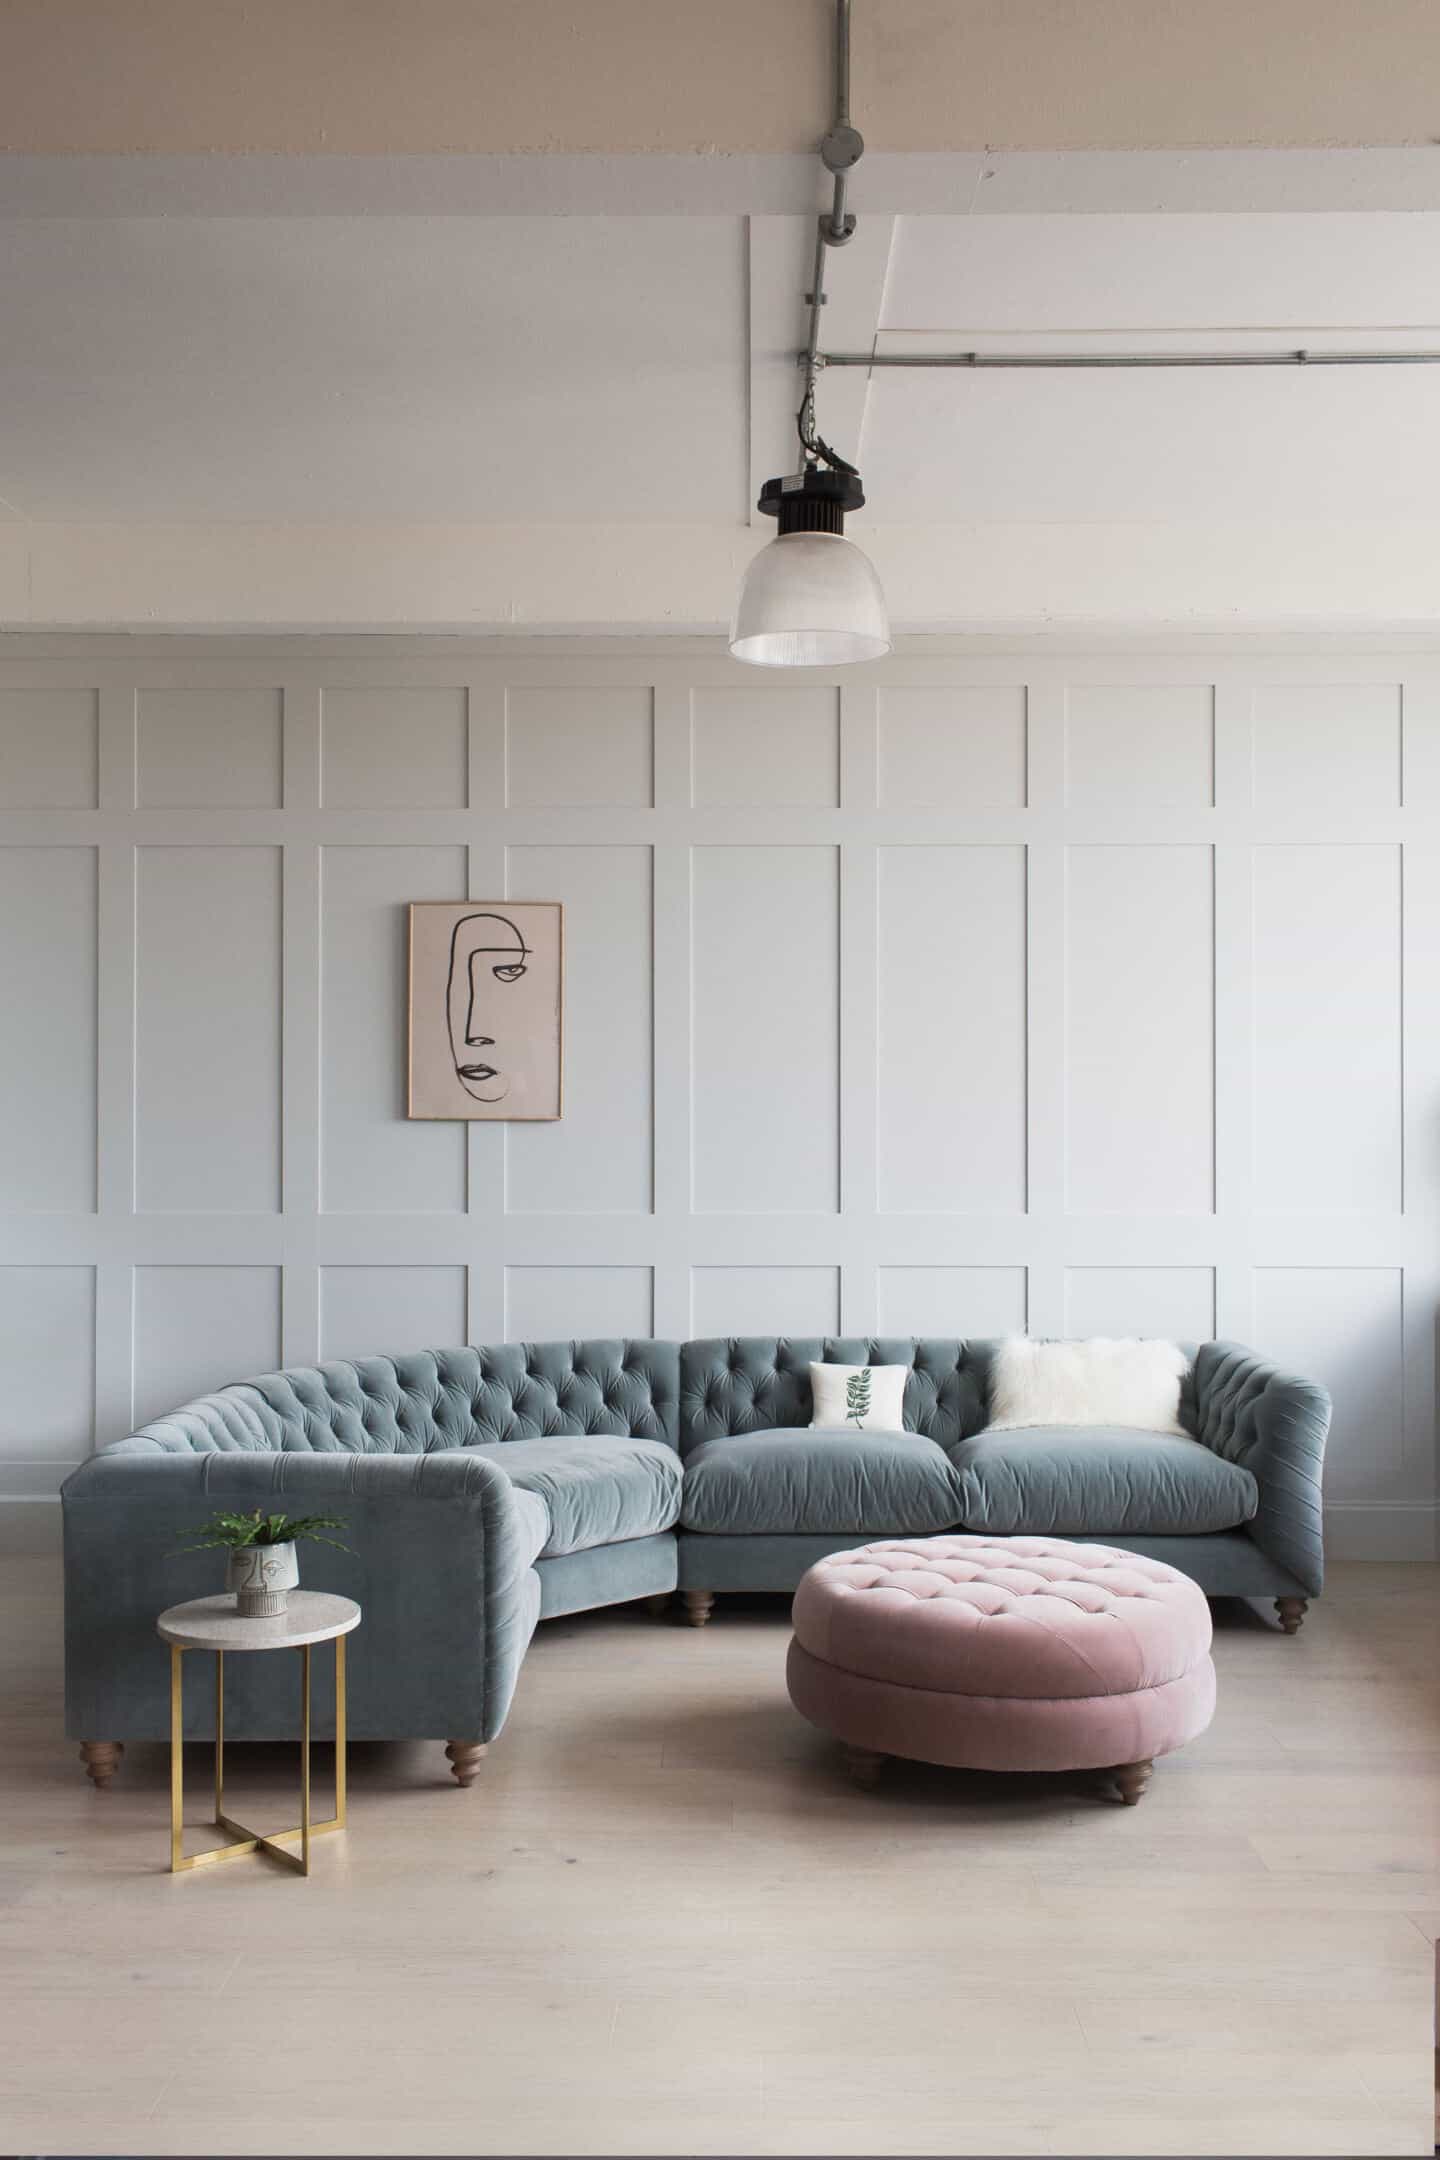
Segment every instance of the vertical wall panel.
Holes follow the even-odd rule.
[[[1253,704],[1255,800],[1258,806],[1282,809],[1394,809],[1401,801],[1402,739],[1401,691],[1398,684],[1266,686],[1256,690]]]
[[[1012,1266],[931,1266],[906,1264],[879,1268],[876,1332],[883,1335],[933,1335],[943,1337],[1000,1337],[1025,1333],[1027,1318],[1026,1269]]]
[[[326,1359],[354,1359],[377,1354],[395,1355],[412,1350],[448,1348],[465,1343],[467,1330],[466,1268],[459,1266],[362,1264],[325,1266],[320,1273],[321,1356]]]
[[[137,859],[136,1100],[136,1205],[141,1211],[264,1212],[279,1206],[280,1142],[281,854],[276,847],[142,847]]]
[[[1076,1336],[1159,1337],[1182,1341],[1205,1341],[1215,1334],[1215,1284],[1213,1268],[1176,1266],[1070,1267],[1065,1275],[1065,1324],[1067,1334]]]
[[[6,1377],[0,1396],[0,1461],[76,1463],[90,1451],[93,1438],[95,1304],[95,1269],[84,1266],[0,1266],[0,1357]]]
[[[565,909],[564,1111],[558,1126],[506,1126],[506,1205],[512,1212],[649,1212],[653,1191],[652,849],[644,846],[519,847],[508,850],[508,898],[560,900]]]
[[[1258,847],[1254,856],[1256,1205],[1262,1209],[1316,1213],[1399,1210],[1401,1200],[1402,1064],[1401,898],[1399,850],[1391,845]]]
[[[61,688],[0,689],[0,809],[92,809],[98,801],[98,695],[94,690]]]
[[[1213,1206],[1214,955],[1212,849],[1195,845],[1074,847],[1067,858],[1066,1197],[1073,1213],[1162,1215],[1206,1214]]]
[[[649,807],[654,800],[653,693],[649,688],[511,688],[506,695],[507,798],[511,807]]]
[[[817,1212],[838,1207],[838,859],[829,846],[704,847],[693,855],[693,1205],[699,1212]]]
[[[878,1203],[884,1212],[1023,1212],[1026,1206],[1025,851],[1020,847],[883,847],[879,852],[879,937]]]
[[[1068,697],[1066,732],[1066,801],[1071,808],[1206,808],[1214,802],[1214,694],[1209,686],[1106,686],[1072,688]]]
[[[136,704],[136,801],[144,809],[204,807],[274,808],[280,805],[282,782],[282,695],[278,689],[142,689]]]
[[[280,1355],[280,1270],[271,1266],[207,1264],[203,1265],[144,1265],[135,1270],[134,1327],[135,1360],[134,1417],[137,1426],[192,1398],[229,1383],[273,1369]]]
[[[652,1269],[643,1266],[521,1265],[505,1269],[506,1340],[517,1341],[647,1337],[653,1329]]]
[[[417,1214],[462,1211],[466,1204],[465,1124],[407,1120],[406,1059],[408,988],[407,904],[411,901],[464,899],[466,892],[465,850],[459,847],[330,847],[323,850],[321,972],[322,1208],[328,1212]]]
[[[757,1265],[698,1266],[692,1270],[691,1333],[694,1337],[722,1337],[747,1334],[824,1335],[839,1332],[839,1269],[829,1265]]]
[[[692,788],[695,807],[834,807],[839,801],[839,695],[832,687],[746,688],[694,691],[692,699]]]
[[[878,799],[882,809],[951,808],[964,811],[1023,807],[1027,799],[1026,754],[1026,693],[1023,686],[966,687],[958,684],[930,688],[886,686],[879,691],[878,750]]]
[[[97,867],[94,847],[0,847],[0,976],[4,1007],[0,1020],[0,1213],[90,1211],[96,1203],[96,1115]]]
[[[1257,1269],[1255,1280],[1256,1331],[1268,1355],[1285,1368],[1318,1379],[1332,1394],[1334,1413],[1326,1457],[1326,1491],[1328,1500],[1370,1501],[1404,1493],[1403,1276],[1399,1267],[1291,1267]]]
[[[466,692],[461,689],[336,687],[325,690],[322,709],[321,800],[327,809],[462,809],[468,802],[468,733]]]

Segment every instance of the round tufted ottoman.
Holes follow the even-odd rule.
[[[815,1725],[847,1744],[855,1773],[868,1783],[891,1754],[949,1766],[1001,1771],[1108,1770],[1127,1805],[1139,1801],[1155,1759],[1203,1732],[1213,1714],[1215,1691],[1209,1606],[1200,1587],[1166,1564],[1113,1548],[1047,1538],[958,1535],[887,1540],[830,1556],[808,1570],[795,1594],[787,1679],[794,1706]]]

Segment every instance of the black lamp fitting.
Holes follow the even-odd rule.
[[[780,535],[803,532],[843,535],[845,515],[862,507],[865,499],[859,476],[808,464],[801,473],[766,480],[756,505],[763,514],[777,517]]]

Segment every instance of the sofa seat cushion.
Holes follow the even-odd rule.
[[[524,1554],[524,1563],[528,1568],[538,1559],[547,1546],[551,1532],[550,1514],[544,1499],[537,1493],[517,1486],[514,1495],[518,1538]]]
[[[681,1522],[689,1530],[713,1534],[928,1532],[954,1527],[959,1521],[960,1481],[941,1446],[919,1434],[787,1427],[705,1440],[686,1457]]]
[[[1205,1534],[1236,1528],[1256,1514],[1258,1489],[1252,1472],[1222,1458],[1194,1439],[1132,1428],[1102,1427],[1039,1427],[981,1432],[949,1450],[961,1490],[961,1520],[965,1528],[1005,1535]]]
[[[531,1439],[481,1447],[474,1451],[495,1460],[520,1490],[539,1497],[549,1513],[549,1535],[538,1556],[544,1559],[645,1536],[672,1528],[678,1519],[682,1474],[679,1456],[668,1445],[644,1439],[576,1435]]]

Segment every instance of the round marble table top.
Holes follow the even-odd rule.
[[[195,1600],[167,1609],[157,1618],[157,1633],[164,1639],[179,1646],[234,1652],[286,1649],[329,1640],[352,1631],[361,1621],[361,1609],[353,1600],[334,1594],[299,1589],[290,1591],[286,1613],[256,1618],[238,1616],[236,1594],[226,1593]]]

